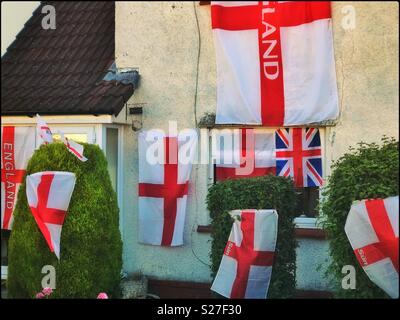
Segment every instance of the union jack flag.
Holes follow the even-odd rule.
[[[314,128],[289,128],[284,129],[278,129],[275,134],[276,150],[276,176],[292,177],[296,187],[312,187],[321,186],[323,183],[322,166],[321,149],[321,143],[319,130]]]

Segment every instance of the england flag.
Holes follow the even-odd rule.
[[[271,277],[275,248],[277,239],[278,219],[278,213],[274,210],[234,210],[229,213],[235,220],[221,261],[219,269],[211,288],[214,291],[227,298],[265,299],[267,297],[268,289]]]
[[[382,289],[392,298],[398,298],[399,294],[399,196],[382,199],[364,200],[354,203],[351,207],[345,226],[345,231],[358,261],[372,282]]]
[[[336,119],[339,113],[336,77],[332,35],[331,3],[326,1],[211,1],[212,26],[216,53],[217,71],[217,101],[216,124],[248,124],[270,126],[302,125]]]
[[[40,172],[29,175],[26,179],[26,192],[28,203],[34,218],[48,245],[52,253],[53,251],[59,260],[60,258],[60,246],[61,232],[75,185],[75,174],[70,172],[56,172],[49,171],[45,172]]]

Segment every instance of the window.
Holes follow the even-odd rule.
[[[106,156],[108,164],[108,169],[112,185],[115,191],[118,192],[118,129],[114,128],[106,128]]]

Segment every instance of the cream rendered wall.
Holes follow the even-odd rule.
[[[191,2],[116,2],[116,61],[119,68],[138,67],[141,75],[141,85],[128,103],[145,103],[143,117],[143,129],[159,128],[167,130],[169,120],[178,120],[179,128],[194,127],[194,102],[198,46],[198,35],[194,10],[195,4],[200,26],[201,42],[197,112],[198,119],[207,111],[215,112],[216,100],[216,73],[215,56],[210,21],[210,7]],[[341,115],[337,125],[327,129],[326,154],[328,160],[327,171],[329,175],[329,163],[344,153],[350,145],[354,145],[361,140],[377,142],[382,134],[398,137],[398,4],[381,2],[334,2],[332,6],[335,53]],[[137,244],[137,216],[138,212],[137,189],[138,177],[137,134],[128,126],[124,127],[124,201],[123,208],[124,268],[127,272],[142,272],[147,275],[164,279],[199,281],[210,281],[209,259],[210,237],[195,231],[198,224],[207,224],[209,220],[205,202],[207,187],[207,166],[194,166],[189,194],[184,247],[169,249]],[[325,265],[328,260],[328,242],[304,239],[300,241],[300,246],[297,250],[298,288],[322,290],[329,288],[320,271],[315,270],[319,264]],[[356,26],[354,30],[344,30],[340,23],[346,15],[341,11],[349,5],[356,10]]]

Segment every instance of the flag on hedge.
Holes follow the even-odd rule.
[[[186,206],[191,168],[195,155],[197,143],[197,135],[193,130],[186,135],[168,136],[159,131],[151,130],[139,134],[139,183],[138,187],[139,203],[139,242],[147,244],[167,246],[178,246],[183,244],[183,233],[185,218]]]
[[[225,297],[232,298],[262,299],[266,298],[271,277],[273,261],[277,237],[278,217],[276,210],[234,210],[229,213],[235,219],[231,231],[221,262],[219,269],[212,285],[211,289]]]
[[[216,162],[215,170],[216,180],[221,181],[230,178],[239,178],[263,176],[269,174],[275,174],[276,169],[274,152],[275,146],[274,136],[273,132],[266,132],[262,130],[246,129],[241,129],[237,130],[220,130],[212,132],[215,146],[213,149],[214,154],[213,157]]]
[[[276,171],[278,176],[291,177],[293,178],[296,187],[314,187],[323,185],[322,160],[322,154],[320,134],[318,129],[312,128],[288,128],[286,129],[278,129],[275,134],[276,138]]]
[[[62,134],[63,140],[63,141],[69,152],[76,156],[80,161],[84,162],[88,160],[83,154],[84,149],[83,145],[80,144],[72,140],[70,140],[66,137],[63,135]]]
[[[358,261],[370,279],[374,283],[388,294],[391,298],[398,298],[399,294],[399,196],[384,199],[364,200],[354,203],[351,208],[346,221],[345,227],[345,231]]]
[[[70,172],[49,172],[40,172],[27,176],[26,183],[26,192],[29,206],[36,222],[46,241],[52,253],[53,251],[59,260],[60,257],[60,245],[61,231],[75,185],[75,174]]]
[[[332,35],[331,9],[329,1],[270,1],[266,2],[212,1],[211,6],[212,26],[216,51],[217,71],[217,103],[216,124],[261,124],[265,126],[303,125],[337,118],[339,112]]]
[[[49,127],[45,121],[37,114],[36,116],[37,118],[37,131],[44,142],[46,144],[52,143],[53,142],[53,138],[52,133]]]
[[[28,161],[33,153],[35,148],[35,128],[33,127],[4,126],[1,130],[1,228],[11,230],[13,219],[13,213],[17,197],[19,186],[23,181]]]

